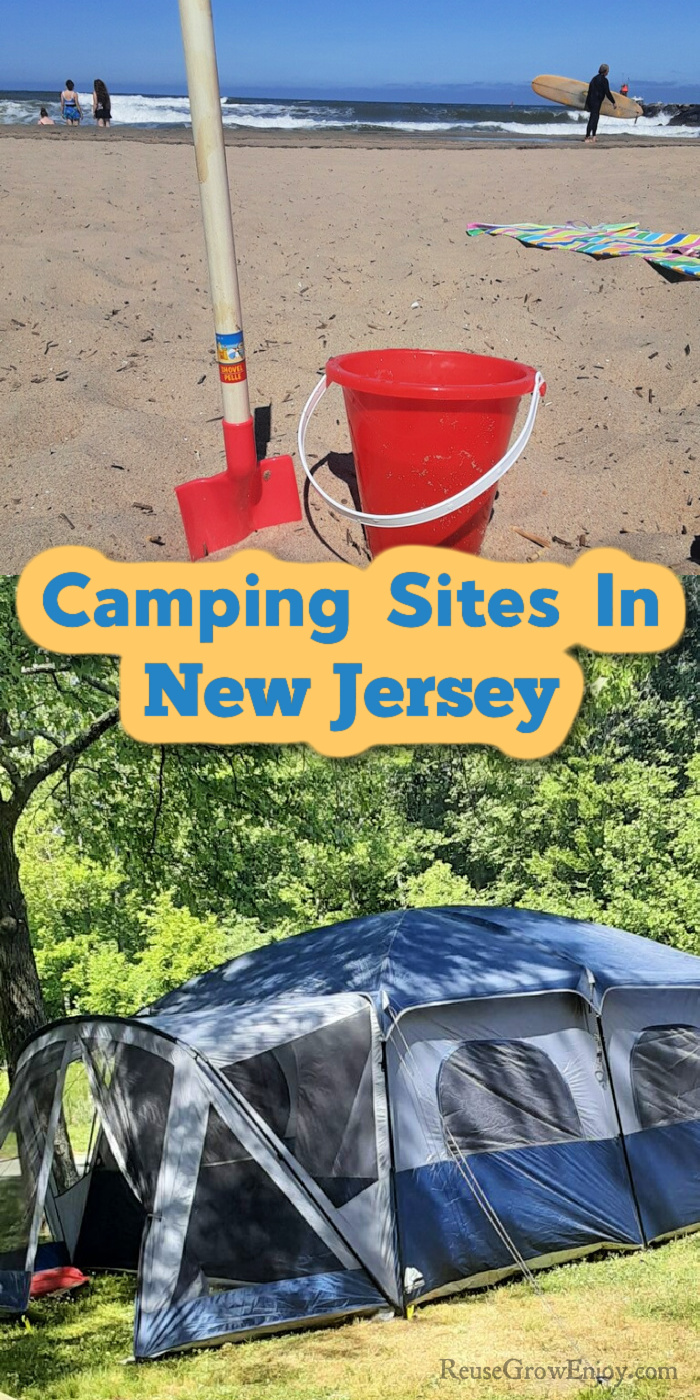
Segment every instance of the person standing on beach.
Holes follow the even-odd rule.
[[[60,99],[61,103],[61,111],[63,119],[71,125],[79,124],[82,119],[82,111],[79,98],[74,86],[74,82],[69,79],[66,83],[65,89],[62,91]]]
[[[105,83],[97,77],[94,81],[94,86],[92,103],[93,107],[93,115],[99,127],[109,127],[111,119],[111,99]]]
[[[609,65],[601,64],[598,72],[590,82],[586,99],[585,107],[589,113],[589,117],[585,139],[586,142],[597,142],[597,130],[602,102],[607,98],[615,108],[615,100],[610,89],[608,79]]]

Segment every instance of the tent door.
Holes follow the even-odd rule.
[[[144,1358],[230,1336],[273,1330],[302,1321],[378,1309],[387,1299],[368,1275],[337,1224],[338,1212],[239,1093],[182,1049],[175,1062],[175,1074],[153,1211],[144,1237],[135,1332],[135,1353]],[[259,1279],[228,1280],[220,1287],[202,1268],[202,1247],[219,1233],[235,1235],[238,1216],[243,1227],[238,1238],[250,1236],[250,1252],[259,1270]],[[224,1191],[216,1189],[223,1170]],[[227,1183],[238,1180],[238,1191]]]
[[[24,1312],[28,1304],[32,1274],[36,1264],[56,1240],[61,1241],[60,1225],[47,1197],[61,1112],[64,1079],[71,1054],[71,1040],[48,1045],[19,1067],[12,1090],[0,1114],[0,1312],[15,1314]],[[65,1262],[65,1256],[60,1252],[45,1263]]]
[[[351,1237],[371,1235],[368,1195],[335,1205],[236,1087],[184,1046],[140,1022],[103,1019],[57,1025],[32,1042],[21,1063],[16,1083],[0,1118],[0,1310],[21,1311],[26,1307],[34,1262],[44,1234],[69,1245],[74,1262],[89,1268],[92,1260],[81,1253],[95,1221],[93,1194],[101,1172],[96,1168],[65,1186],[55,1150],[66,1071],[73,1061],[83,1062],[99,1120],[101,1145],[110,1158],[113,1179],[124,1183],[141,1213],[141,1248],[135,1338],[135,1355],[145,1357],[231,1335],[271,1330],[305,1321],[376,1310],[391,1296],[392,1280],[379,1284],[371,1264],[366,1268]],[[251,1199],[257,1203],[256,1229],[249,1241],[248,1264],[267,1260],[258,1277],[214,1279],[198,1264],[191,1226],[213,1204],[216,1211],[207,1228],[210,1239],[239,1214],[247,1231]],[[219,1194],[208,1189],[224,1169],[247,1188]],[[93,1237],[120,1234],[108,1216],[109,1190]],[[13,1228],[3,1231],[4,1215],[13,1214]],[[376,1186],[386,1191],[389,1177]]]

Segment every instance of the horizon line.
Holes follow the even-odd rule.
[[[275,95],[281,98],[293,96],[293,88],[312,89],[329,95],[335,92],[347,95],[349,91],[368,93],[404,91],[418,92],[477,91],[498,89],[502,91],[531,88],[532,78],[510,81],[488,80],[434,83],[415,81],[399,81],[369,84],[347,82],[328,85],[310,80],[285,80],[277,84],[268,81],[229,83],[224,79],[220,80],[220,87],[230,89],[229,95],[238,95],[247,99],[262,98],[276,88]],[[159,82],[148,91],[136,80],[123,79],[109,88],[114,95],[187,97],[188,93],[183,78],[171,83]],[[635,77],[632,81],[638,86],[680,88],[685,87],[700,88],[697,80]],[[40,92],[53,91],[58,85],[53,82],[40,83],[35,80],[24,84],[17,80],[12,86],[0,87],[1,92]]]

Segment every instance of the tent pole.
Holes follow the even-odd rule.
[[[627,1172],[631,1194],[639,1229],[642,1247],[647,1249],[648,1245],[642,1219],[641,1208],[636,1189],[630,1161],[612,1074],[607,1045],[605,1039],[602,1015],[592,1008],[596,1023],[596,1029],[601,1049],[617,1123],[619,1139]]]
[[[403,1315],[407,1320],[413,1314],[414,1306],[408,1304],[405,1294],[404,1281],[404,1264],[401,1240],[398,1200],[396,1186],[396,1165],[392,1105],[389,1087],[388,1056],[388,1038],[381,1037],[381,1065],[387,1109],[387,1116],[390,1168],[390,1189],[393,1212],[396,1254],[398,1270],[398,1287]]]

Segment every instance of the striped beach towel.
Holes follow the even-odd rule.
[[[640,256],[660,269],[669,269],[686,278],[700,278],[700,233],[663,233],[641,229],[637,223],[606,224],[594,226],[569,224],[556,226],[525,223],[508,225],[472,224],[467,225],[467,234],[473,236],[483,232],[515,238],[522,243],[547,249],[563,248],[601,258],[606,257]]]

